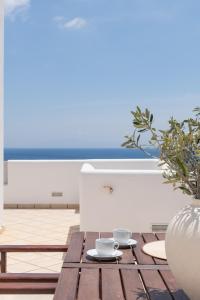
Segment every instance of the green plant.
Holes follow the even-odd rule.
[[[168,120],[169,128],[166,130],[158,130],[153,126],[154,120],[153,114],[147,109],[143,111],[137,106],[136,110],[131,112],[133,119],[133,124],[134,130],[133,134],[129,136],[125,136],[126,141],[122,145],[123,147],[140,149],[147,154],[150,155],[147,151],[146,147],[142,146],[141,139],[144,133],[148,134],[148,144],[158,148],[160,153],[160,167],[162,164],[166,166],[163,176],[166,179],[164,183],[168,183],[173,184],[174,189],[180,189],[185,193],[189,195],[193,195],[196,199],[200,199],[200,107],[196,107],[194,110],[194,117],[186,119],[180,122],[172,117]]]

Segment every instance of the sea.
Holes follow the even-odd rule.
[[[4,148],[4,161],[11,160],[66,160],[99,159],[120,159],[143,158],[147,158],[158,157],[159,153],[158,149],[154,148],[146,148],[145,150],[150,153],[152,157],[149,156],[140,150],[136,149],[118,148]]]

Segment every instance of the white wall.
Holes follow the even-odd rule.
[[[80,169],[83,162],[77,161],[8,161],[7,166],[7,183],[5,186],[5,204],[50,204],[78,203],[78,184]],[[63,197],[52,197],[52,192],[59,192],[63,193]]]
[[[143,169],[147,168],[149,169],[156,168],[157,164],[157,160],[142,160],[138,159],[132,160],[126,159],[128,160],[31,160],[10,160],[6,162],[4,166],[5,188],[5,203],[10,204],[75,204],[79,203],[79,180],[81,168],[84,162],[88,161],[98,168],[127,169],[136,169],[138,168]],[[63,197],[52,197],[52,192],[63,192]]]
[[[3,124],[3,91],[4,85],[3,78],[4,52],[3,54],[4,44],[4,19],[3,2],[5,2],[1,0],[0,3],[0,226],[2,225],[3,219],[2,221],[3,205],[3,158],[3,135],[4,137],[3,129],[4,131]]]
[[[166,224],[175,213],[189,201],[183,194],[178,191],[174,192],[171,186],[163,184],[162,171],[158,166],[158,160],[143,160],[134,159],[130,160],[49,160],[11,161],[5,162],[5,204],[78,204],[80,200],[81,208],[81,230],[111,230],[117,226],[127,227],[135,231],[150,231],[152,223]],[[59,192],[63,193],[63,197],[52,197],[52,192]],[[103,187],[109,185],[113,187],[113,192],[111,195],[108,190]]]
[[[12,204],[62,204],[79,203],[79,180],[81,168],[84,162],[89,162],[99,169],[109,168],[108,169],[152,169],[157,168],[158,161],[146,159],[142,160],[131,160],[31,160],[27,161],[19,160],[5,162],[5,169],[4,173],[5,179],[5,204]],[[63,192],[63,197],[52,197],[52,192]]]
[[[152,230],[152,225],[159,224],[167,224],[174,215],[183,207],[191,201],[190,197],[186,196],[179,191],[174,191],[171,185],[163,184],[162,170],[148,170],[141,169],[131,170],[95,169],[91,164],[85,164],[81,170],[80,191],[80,220],[81,230],[88,231],[112,231],[115,227],[128,228],[135,232],[148,232]],[[108,187],[112,187],[112,192]]]

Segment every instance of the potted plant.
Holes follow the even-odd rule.
[[[164,166],[163,176],[165,184],[172,184],[175,190],[179,189],[191,197],[191,205],[185,207],[173,218],[168,226],[166,237],[166,252],[169,265],[178,283],[185,291],[192,300],[200,300],[200,206],[200,107],[194,108],[194,116],[180,122],[171,116],[168,122],[168,129],[164,130],[158,130],[153,126],[154,120],[153,114],[146,108],[143,112],[138,106],[135,111],[132,111],[134,131],[132,135],[124,137],[127,139],[122,146],[129,148],[137,148],[149,155],[148,148],[144,147],[141,142],[141,138],[146,132],[149,145],[159,149],[160,165]]]

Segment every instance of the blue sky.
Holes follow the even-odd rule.
[[[200,105],[200,1],[172,0],[163,1],[158,0],[24,0],[5,0],[5,147],[119,147],[123,140],[123,136],[131,131],[131,118],[130,111],[137,105],[150,108],[155,113],[156,123],[159,127],[165,127],[167,119],[172,115],[181,118],[187,117],[195,106]]]

